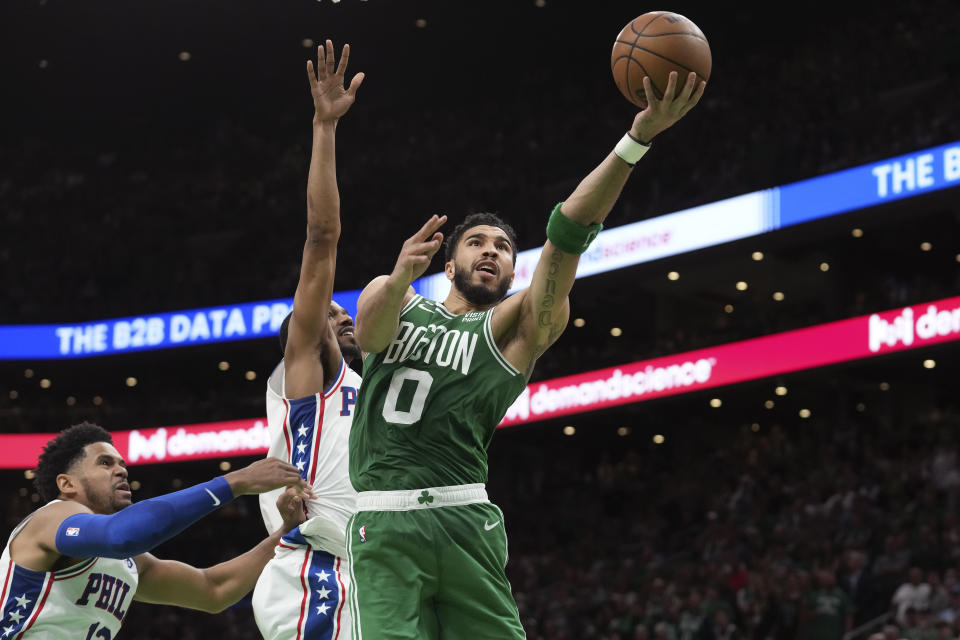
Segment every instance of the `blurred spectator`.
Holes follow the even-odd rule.
[[[852,629],[852,606],[846,593],[837,586],[834,573],[829,570],[819,570],[816,576],[816,586],[806,595],[802,618],[803,640],[840,640],[844,634]]]
[[[893,594],[890,602],[893,607],[895,620],[902,626],[907,626],[907,612],[909,608],[915,611],[928,611],[930,607],[931,586],[925,582],[923,571],[918,567],[914,566],[909,569],[907,581],[900,585]]]

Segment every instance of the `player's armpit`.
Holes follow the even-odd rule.
[[[92,513],[90,509],[75,501],[67,500],[46,505],[33,514],[30,520],[10,544],[11,557],[15,563],[23,567],[37,571],[51,571],[61,556],[56,547],[56,536],[61,523],[70,516],[79,513]]]

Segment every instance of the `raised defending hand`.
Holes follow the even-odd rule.
[[[662,99],[658,99],[654,91],[649,77],[643,77],[643,84],[648,106],[635,117],[631,130],[633,137],[648,144],[654,137],[677,122],[697,104],[703,95],[706,85],[706,81],[698,81],[695,73],[689,73],[684,86],[678,90],[678,73],[671,70]]]
[[[441,216],[433,215],[419,231],[405,241],[402,247],[391,277],[402,282],[405,286],[409,285],[423,274],[428,267],[433,257],[442,245],[444,235],[437,230],[448,220],[446,215]]]
[[[321,121],[336,120],[346,113],[355,100],[356,93],[364,78],[363,72],[355,75],[346,87],[344,82],[350,51],[349,44],[344,45],[338,65],[334,68],[335,58],[333,44],[328,38],[323,46],[318,47],[317,58],[317,67],[315,71],[312,61],[307,61],[307,73],[315,108],[315,120]]]
[[[284,492],[279,495],[276,504],[282,519],[282,530],[286,533],[306,521],[306,516],[304,508],[303,493],[298,487],[287,487]]]
[[[285,486],[299,488],[306,497],[314,498],[315,496],[310,485],[301,477],[297,468],[290,464],[275,458],[265,458],[252,463],[246,467],[229,473],[224,476],[231,488],[235,496],[246,494],[258,494]]]

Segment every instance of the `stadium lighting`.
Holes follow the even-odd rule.
[[[255,372],[251,370],[248,370],[245,374],[245,376],[246,380],[250,381],[254,381],[257,377]]]
[[[933,245],[929,242],[922,242],[920,246],[921,250],[927,252],[931,250]]]
[[[786,387],[782,385],[775,387],[775,393],[779,396],[783,396],[787,395],[788,391]]]
[[[785,296],[783,292],[777,291],[772,294],[773,299],[776,301],[783,301]]]
[[[574,319],[573,323],[575,327],[580,328],[584,327],[586,323],[584,319],[582,318],[577,318],[575,319]]]
[[[34,370],[29,368],[24,370],[24,377],[29,379],[33,377],[34,375]]]
[[[181,51],[178,55],[178,59],[182,62],[186,62],[190,60],[192,56],[191,56],[190,52],[186,51]]]
[[[92,398],[92,402],[95,406],[99,406],[103,403],[103,399],[101,396],[97,395]]]
[[[138,381],[136,377],[131,376],[126,378],[125,384],[129,387],[133,387],[137,385]]]
[[[221,371],[225,371],[229,370],[230,366],[229,362],[225,361],[220,361],[218,365],[219,370]]]
[[[856,405],[856,411],[861,413],[865,412],[866,408],[866,407],[865,403],[861,402]]]
[[[675,271],[671,271],[667,274],[667,278],[672,281],[675,281],[679,279],[679,273]]]
[[[927,369],[931,369],[935,368],[936,364],[935,360],[931,359],[926,359],[923,363],[923,367]]]
[[[754,261],[761,261],[765,258],[763,252],[759,251],[754,251],[751,256]]]
[[[129,483],[131,491],[135,491],[140,489],[141,488],[141,484],[139,481],[135,480]]]
[[[51,388],[52,384],[51,380],[46,378],[42,378],[39,383],[41,388],[46,389]]]
[[[9,398],[12,400],[16,400],[18,398],[19,394],[17,390],[10,390],[9,394]]]
[[[661,444],[665,441],[665,437],[661,434],[657,434],[653,436],[652,441],[656,444]]]
[[[304,38],[301,43],[304,48],[312,48],[314,45],[314,41],[310,38]]]
[[[630,431],[628,427],[622,426],[617,429],[617,435],[620,436],[625,436],[629,435]]]
[[[821,262],[819,266],[819,267],[822,272],[826,272],[829,271],[830,267],[829,263],[825,262]]]
[[[76,398],[71,395],[66,397],[66,404],[69,406],[74,406],[76,403]]]
[[[724,311],[729,314],[733,312],[735,307],[731,304],[726,304],[724,307]]]
[[[415,25],[419,28],[424,28],[427,26],[427,22],[424,18],[420,18],[416,20]]]
[[[232,465],[229,461],[222,461],[219,463],[219,467],[221,471],[228,471],[230,470]]]
[[[804,419],[809,418],[811,414],[810,410],[804,408],[799,410],[799,416]]]
[[[748,284],[744,281],[738,281],[735,286],[738,291],[744,291],[748,288]]]
[[[851,233],[854,238],[859,238],[863,236],[863,230],[859,228],[856,228],[852,229]]]
[[[751,427],[751,431],[756,432],[754,433],[759,432],[760,428],[760,427],[759,423],[752,423],[750,429]]]
[[[960,253],[958,253],[955,257],[956,260],[959,264],[960,262]]]
[[[775,402],[772,400],[766,400],[764,403],[764,407],[767,409],[773,409],[775,406]]]
[[[610,335],[614,337],[618,337],[622,335],[622,329],[618,327],[614,327],[610,329]]]
[[[38,67],[41,69],[45,69],[48,68],[49,64],[48,60],[44,59],[40,59],[38,63]]]
[[[722,404],[722,400],[718,398],[712,398],[709,402],[710,406],[714,408],[718,408],[723,405]]]
[[[546,0],[535,0],[535,6],[539,8],[542,8],[546,6]]]
[[[24,471],[24,475],[25,479],[31,480],[35,478],[35,473],[32,469],[28,469]]]
[[[570,425],[568,425],[563,428],[563,434],[567,436],[571,436],[575,434],[576,430],[574,426]]]
[[[879,386],[879,387],[882,391],[886,391],[890,389],[890,387],[889,383],[885,382],[881,382]]]

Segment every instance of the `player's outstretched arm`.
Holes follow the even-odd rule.
[[[73,500],[55,503],[38,511],[18,538],[18,546],[14,549],[15,561],[25,567],[40,571],[50,571],[62,556],[70,558],[105,557],[124,559],[146,552],[179,533],[201,518],[231,501],[238,495],[259,493],[283,486],[298,487],[302,494],[312,496],[312,490],[293,465],[275,459],[259,460],[244,468],[180,491],[137,502],[110,515],[93,513],[88,507]]]
[[[139,575],[139,582],[135,600],[144,602],[177,606],[205,611],[211,613],[218,613],[235,603],[252,590],[262,570],[273,556],[275,548],[281,536],[305,521],[302,499],[296,490],[288,488],[278,498],[277,505],[283,520],[281,528],[250,550],[232,559],[205,569],[201,569],[176,561],[159,559],[148,553],[136,557]]]
[[[447,219],[446,215],[441,216],[433,215],[418,232],[405,241],[392,273],[388,276],[378,276],[366,286],[358,299],[355,336],[363,353],[379,353],[389,345],[397,330],[400,311],[415,294],[411,284],[426,271],[433,257],[442,245],[444,235],[438,231]]]
[[[327,321],[333,288],[337,245],[340,233],[340,199],[337,185],[335,159],[335,134],[338,121],[351,107],[364,77],[360,72],[345,87],[345,78],[350,52],[350,45],[344,45],[339,62],[336,66],[333,43],[328,39],[323,46],[318,47],[316,69],[311,61],[307,61],[307,74],[315,109],[313,120],[313,140],[307,187],[307,227],[299,283],[296,291],[284,358],[286,371],[286,392],[289,397],[297,398],[317,393],[324,388],[324,371],[335,371],[339,363],[340,355],[335,336]],[[317,348],[327,356],[322,364],[316,359]]]
[[[705,88],[705,82],[697,82],[696,75],[692,72],[679,92],[677,74],[672,71],[662,99],[657,99],[648,77],[643,79],[649,106],[635,116],[630,131],[602,163],[583,179],[566,201],[556,207],[548,224],[548,237],[528,289],[507,299],[494,314],[492,328],[495,339],[509,361],[529,377],[536,359],[562,334],[569,317],[568,296],[574,282],[580,254],[589,246],[618,198],[636,162],[654,137],[674,124],[697,104]]]

